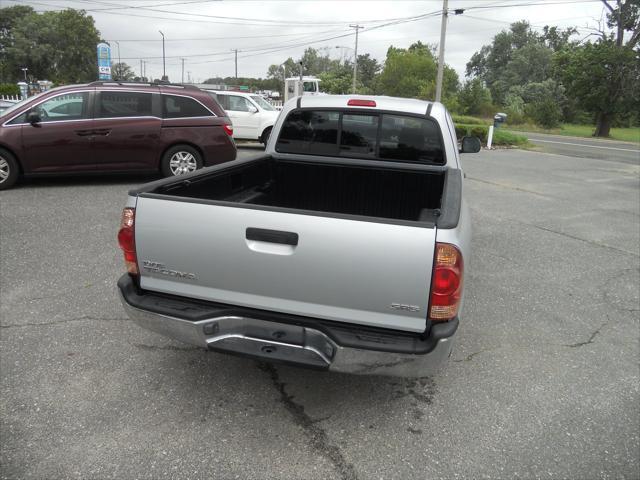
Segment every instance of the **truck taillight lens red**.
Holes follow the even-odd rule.
[[[463,290],[463,259],[459,250],[454,245],[443,243],[436,243],[434,270],[431,287],[431,293],[429,317],[432,321],[446,321],[452,319],[457,315]]]
[[[120,228],[118,234],[118,242],[121,249],[123,250],[125,263],[127,270],[130,274],[137,275],[138,271],[137,260],[135,248],[135,209],[127,207],[123,210],[121,220]]]
[[[224,130],[229,136],[233,136],[233,126],[230,124],[224,124],[223,126]]]

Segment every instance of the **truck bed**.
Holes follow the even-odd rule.
[[[192,178],[171,183],[164,182],[156,188],[147,192],[179,197],[297,210],[418,222],[432,220],[441,207],[446,171],[426,171],[352,165],[276,160],[267,155],[232,167],[217,168],[208,175],[203,172]]]

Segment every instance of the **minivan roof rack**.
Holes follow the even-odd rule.
[[[199,88],[193,85],[181,84],[176,84],[165,81],[143,82],[139,82],[131,81],[127,82],[108,80],[104,80],[100,81],[96,81],[89,83],[89,86],[109,85],[128,86],[161,86],[178,88],[191,89],[199,90]]]

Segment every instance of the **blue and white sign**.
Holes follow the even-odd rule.
[[[97,52],[98,68],[99,80],[111,80],[111,64],[110,45],[106,43],[101,43],[97,45]]]

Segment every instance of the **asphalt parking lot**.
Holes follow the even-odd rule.
[[[2,478],[119,478],[359,479],[488,478],[640,478],[639,452],[640,166],[633,164],[505,149],[464,156],[466,196],[472,210],[474,229],[473,254],[466,267],[466,303],[454,353],[446,370],[436,377],[416,379],[347,376],[265,364],[191,348],[139,328],[127,319],[117,298],[115,283],[124,267],[115,236],[128,188],[151,178],[94,178],[35,180],[0,193],[1,311],[0,348],[0,474]]]

